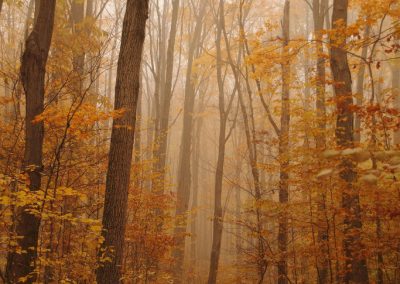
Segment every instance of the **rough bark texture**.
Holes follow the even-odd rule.
[[[345,283],[368,283],[368,271],[365,256],[358,253],[362,249],[361,234],[362,225],[358,190],[352,185],[356,178],[356,174],[352,161],[348,159],[343,159],[341,167],[340,177],[343,181],[344,186],[342,198],[342,205],[345,211],[344,224],[344,236],[343,245],[346,258],[346,269],[343,281]],[[331,66],[333,77],[335,81],[334,87],[335,91],[337,112],[336,133],[335,131],[337,145],[343,148],[353,147],[353,137],[354,133],[353,124],[354,116],[350,108],[353,103],[352,92],[352,81],[347,58],[347,54],[343,47],[345,44],[345,39],[336,39],[331,41]],[[348,0],[335,0],[333,4],[332,25],[335,28],[337,21],[342,21],[346,27],[347,23]]]
[[[282,211],[279,217],[278,247],[280,255],[278,263],[278,284],[287,284],[288,282],[287,252],[288,236],[288,220],[285,207],[288,202],[289,196],[289,177],[288,172],[289,160],[288,156],[289,148],[289,136],[290,114],[290,66],[288,53],[285,49],[287,48],[289,42],[290,14],[290,1],[286,0],[284,6],[283,27],[283,47],[282,78],[282,92],[281,129],[279,139],[279,150],[280,172],[279,195],[279,201],[282,205]]]
[[[134,138],[135,123],[140,81],[140,70],[145,33],[145,28],[148,15],[149,0],[141,1],[127,1],[126,11],[124,19],[120,51],[117,70],[115,93],[115,110],[125,109],[124,114],[113,121],[113,125],[106,182],[106,188],[104,210],[102,223],[104,242],[100,251],[100,266],[96,272],[97,282],[106,284],[115,283],[120,283],[124,241],[128,195]],[[101,262],[101,256],[110,256],[112,261]]]
[[[190,155],[192,143],[192,137],[193,119],[192,115],[194,108],[195,97],[194,82],[192,75],[192,67],[196,49],[197,49],[201,34],[202,26],[202,21],[205,10],[205,5],[201,3],[202,7],[201,10],[198,16],[197,15],[195,30],[189,46],[188,63],[186,75],[185,94],[183,116],[183,126],[180,153],[177,193],[177,201],[175,214],[177,218],[174,230],[175,247],[172,253],[174,260],[173,270],[174,276],[174,283],[181,283],[183,279],[184,250],[185,246],[185,235],[187,224],[187,213],[189,206],[191,179],[191,162]]]
[[[41,186],[41,172],[43,168],[42,162],[44,131],[44,125],[43,121],[33,123],[36,116],[42,113],[44,108],[44,99],[45,75],[46,65],[50,47],[54,22],[54,17],[56,0],[47,0],[36,7],[38,16],[32,31],[26,40],[25,49],[22,58],[20,73],[22,83],[26,98],[25,139],[24,168],[29,178],[29,191],[38,191]],[[14,253],[10,253],[8,257],[7,268],[7,277],[10,283],[17,283],[20,277],[30,276],[27,283],[32,283],[36,280],[36,276],[34,272],[40,223],[40,217],[32,214],[28,212],[29,207],[22,207],[17,221],[16,234],[22,238],[18,240],[18,244],[25,253],[20,254]]]

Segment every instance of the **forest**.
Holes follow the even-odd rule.
[[[0,0],[0,283],[186,284],[248,284],[400,284],[400,0]]]

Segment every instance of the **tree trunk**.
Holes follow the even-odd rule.
[[[183,116],[183,126],[181,142],[178,178],[176,213],[175,211],[176,221],[174,231],[175,247],[173,250],[172,255],[174,259],[174,266],[173,270],[174,276],[174,283],[181,283],[183,279],[184,249],[185,249],[185,236],[187,224],[187,211],[189,206],[191,179],[191,164],[190,155],[192,143],[193,114],[195,98],[194,81],[192,77],[192,68],[196,49],[198,49],[202,28],[202,21],[205,11],[205,3],[201,3],[202,8],[200,12],[197,16],[195,30],[189,46],[188,61],[186,76],[184,105]]]
[[[237,283],[241,283],[242,275],[241,266],[240,268],[241,260],[241,252],[243,244],[242,239],[242,229],[239,223],[241,220],[241,190],[240,186],[241,176],[241,165],[240,161],[236,164],[235,175],[237,181],[237,185],[235,187],[235,220],[237,224],[236,227],[235,233],[236,237],[235,242],[236,266],[237,270],[236,271],[236,275]]]
[[[224,92],[224,85],[222,71],[222,55],[221,46],[222,34],[224,23],[224,1],[220,0],[219,3],[217,22],[216,52],[216,61],[217,77],[219,97],[219,107],[220,121],[219,130],[218,151],[218,155],[215,176],[214,199],[213,234],[208,280],[208,284],[215,284],[217,280],[217,276],[219,263],[221,244],[222,240],[223,222],[222,195],[223,177],[225,154],[226,138],[226,134],[227,112],[225,111]]]
[[[36,6],[38,16],[32,31],[26,41],[25,50],[22,56],[20,74],[26,98],[25,140],[24,166],[29,178],[29,190],[33,192],[40,190],[41,186],[41,172],[43,168],[42,162],[44,131],[44,125],[43,121],[32,123],[36,116],[42,113],[44,108],[45,78],[46,65],[51,42],[54,22],[54,17],[56,2],[55,0],[47,0],[45,5],[43,1],[40,5]],[[27,251],[21,254],[12,252],[8,255],[7,268],[7,277],[11,283],[17,283],[18,279],[29,275],[29,279],[26,283],[33,283],[36,279],[37,275],[34,271],[35,267],[35,260],[37,256],[37,247],[40,223],[40,217],[28,212],[29,207],[23,207],[17,221],[16,234],[22,238],[17,241],[22,251]]]
[[[290,65],[289,58],[285,59],[283,57],[282,68],[282,98],[281,121],[281,129],[279,139],[279,152],[280,172],[279,195],[279,201],[283,207],[279,217],[278,248],[280,256],[278,263],[278,284],[287,284],[288,282],[287,252],[288,236],[288,220],[285,206],[287,205],[289,196],[289,177],[288,173],[289,159],[289,136],[290,114]],[[289,42],[290,22],[290,0],[285,0],[283,22],[283,47],[282,56],[289,57],[287,49],[286,51]]]
[[[123,254],[128,195],[129,188],[136,116],[136,111],[139,93],[140,79],[140,70],[145,34],[146,23],[148,16],[148,0],[141,1],[128,1],[124,18],[120,51],[117,70],[115,93],[115,110],[125,109],[124,113],[121,117],[114,119],[112,132],[106,183],[105,201],[102,224],[104,241],[99,252],[100,260],[100,265],[96,272],[97,282],[106,284],[113,283],[120,283],[122,274],[121,269]],[[111,257],[111,261],[101,261],[105,257]]]
[[[72,31],[74,35],[78,37],[81,36],[82,29],[81,24],[84,19],[84,1],[77,0],[73,0],[71,6],[71,21]],[[85,56],[84,52],[78,49],[78,52],[74,52],[72,61],[73,65],[74,72],[76,73],[77,86],[77,90],[73,90],[76,92],[81,93],[82,84],[84,68],[84,60]]]
[[[322,33],[327,6],[326,0],[313,0],[313,7],[314,33],[316,41],[317,62],[316,67],[317,72],[316,77],[316,107],[318,131],[316,137],[316,147],[318,151],[324,151],[326,146],[326,117],[325,94],[325,59],[323,55],[323,33]],[[327,283],[329,267],[328,249],[328,236],[327,225],[325,221],[326,207],[326,199],[325,186],[321,183],[319,184],[320,190],[317,196],[318,220],[318,244],[320,253],[318,257],[317,271],[318,273],[318,283],[322,284]]]
[[[196,121],[196,129],[195,140],[193,148],[192,156],[193,164],[193,189],[191,210],[192,214],[191,231],[191,246],[190,244],[191,259],[190,261],[191,271],[194,276],[193,280],[196,284],[198,269],[197,270],[198,257],[197,251],[198,243],[197,233],[198,221],[198,214],[197,214],[199,199],[199,190],[200,166],[201,140],[201,134],[204,118],[199,116]],[[205,108],[204,104],[205,92],[202,92],[201,97],[201,101],[199,105],[198,111],[199,113],[203,112]]]
[[[151,60],[155,62],[153,68],[153,75],[155,80],[154,87],[154,92],[153,107],[155,116],[154,117],[154,134],[152,146],[153,146],[153,160],[157,161],[153,165],[152,191],[156,192],[160,186],[160,184],[164,182],[163,178],[165,177],[164,173],[159,171],[159,163],[160,159],[158,157],[162,136],[160,132],[161,126],[161,115],[162,99],[161,95],[164,94],[165,85],[166,55],[166,28],[167,17],[169,9],[164,9],[161,13],[159,5],[156,5],[157,22],[158,34],[155,40],[157,44],[152,44],[152,33],[149,29],[149,35],[150,45],[156,46],[156,50],[151,52],[152,56],[154,54],[155,59]],[[168,6],[168,0],[163,0],[164,6]]]
[[[399,111],[400,111],[400,69],[399,65],[398,60],[398,58],[392,66],[391,65],[392,77],[392,95],[394,99],[394,108]],[[396,145],[400,144],[400,129],[396,129],[394,133],[394,144]],[[400,42],[400,35],[396,35],[396,43],[399,44]],[[397,58],[400,54],[400,51],[399,51],[395,53]]]
[[[157,151],[157,161],[156,168],[158,173],[160,173],[160,187],[156,190],[160,193],[164,193],[165,181],[165,172],[167,153],[167,147],[169,124],[170,107],[171,103],[172,96],[172,92],[174,57],[174,51],[177,28],[177,24],[179,7],[179,0],[173,0],[172,5],[172,10],[171,27],[168,41],[167,54],[166,64],[165,79],[161,82],[165,82],[161,98],[162,102],[161,107],[160,126],[158,138],[159,138],[159,143]]]
[[[357,76],[357,83],[356,88],[357,96],[356,100],[357,106],[361,107],[363,103],[364,95],[364,87],[365,67],[365,63],[361,58],[360,61],[360,67]],[[361,119],[359,115],[356,115],[355,118],[354,129],[355,127],[354,137],[355,143],[358,144],[361,142]],[[361,55],[365,60],[367,57],[368,49],[368,45],[364,45],[366,46],[363,46]],[[366,40],[369,36],[370,31],[370,27],[368,26],[367,25],[364,35],[364,39]]]
[[[255,122],[253,110],[251,86],[250,85],[247,67],[245,79],[250,108],[249,115],[247,113],[246,107],[240,82],[240,78],[232,58],[231,49],[228,41],[228,37],[226,32],[225,25],[222,25],[228,57],[228,61],[235,79],[235,83],[238,94],[240,107],[243,119],[245,133],[251,171],[253,179],[255,201],[258,202],[262,200],[262,192],[260,178],[260,173],[258,167],[258,155],[257,150]],[[267,269],[267,262],[265,258],[265,250],[264,239],[262,235],[263,229],[261,218],[262,213],[259,207],[255,208],[257,224],[256,222],[257,248],[257,259],[258,283],[262,283]],[[241,1],[239,13],[239,24],[240,30],[244,32],[244,26],[243,9],[244,1]],[[244,56],[244,46],[242,42],[239,47],[238,62],[238,67],[240,64],[241,51]]]
[[[89,18],[93,18],[94,16],[94,1],[96,0],[87,0],[86,11],[86,17]]]
[[[116,1],[114,6],[116,11],[115,28],[115,36],[114,41],[112,47],[110,59],[110,67],[108,71],[108,75],[107,82],[108,80],[107,87],[107,98],[111,103],[112,101],[112,85],[114,64],[115,56],[117,49],[118,38],[120,25],[120,9],[117,0]]]
[[[323,46],[322,42],[323,38],[322,30],[324,25],[325,11],[327,7],[325,7],[325,0],[314,0],[313,3],[314,34],[315,36],[316,42],[317,62],[316,66],[317,72],[316,77],[316,102],[317,120],[318,124],[319,132],[316,138],[316,144],[317,148],[321,149],[325,148],[326,140],[325,136],[326,126],[326,117],[325,94],[325,59],[323,55]]]
[[[343,282],[348,283],[368,283],[368,271],[365,257],[356,253],[362,250],[361,235],[362,225],[358,190],[352,185],[356,178],[356,174],[352,161],[348,159],[342,159],[340,176],[343,181],[344,187],[342,198],[342,206],[345,212],[344,223],[344,237],[343,244],[346,260],[346,269]],[[335,82],[334,87],[336,99],[337,115],[336,129],[335,133],[338,146],[345,148],[353,147],[353,134],[354,136],[353,124],[354,116],[350,108],[353,103],[352,94],[352,81],[347,59],[347,52],[343,49],[345,42],[337,42],[339,39],[331,39],[331,66],[333,77]],[[347,26],[347,22],[348,0],[334,0],[332,19],[332,27],[335,27],[337,21],[343,21],[344,25]]]

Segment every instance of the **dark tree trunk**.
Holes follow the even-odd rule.
[[[348,159],[343,159],[341,167],[340,177],[343,181],[344,186],[342,198],[342,205],[345,211],[344,224],[344,235],[343,246],[346,258],[345,273],[343,283],[368,283],[368,273],[366,260],[365,256],[360,255],[356,252],[362,251],[361,234],[362,227],[361,214],[358,191],[353,184],[356,179],[356,174],[352,161]],[[354,135],[353,125],[354,117],[353,113],[350,108],[353,103],[352,94],[352,81],[347,58],[347,54],[343,47],[345,43],[339,43],[335,40],[331,40],[331,66],[333,77],[335,82],[334,87],[336,99],[337,112],[336,133],[335,131],[337,145],[343,148],[353,147]],[[347,26],[348,0],[335,0],[333,6],[332,23],[332,27],[335,27],[337,21],[342,21]]]
[[[280,172],[279,195],[279,201],[283,207],[288,203],[289,195],[289,177],[288,173],[289,159],[289,136],[290,114],[290,66],[289,58],[283,59],[282,66],[282,99],[281,122],[281,129],[279,139],[279,150]],[[288,238],[288,221],[287,214],[284,207],[283,210],[280,214],[279,218],[278,247],[280,255],[278,263],[278,284],[287,284],[288,282],[287,252]],[[289,43],[290,19],[290,0],[286,0],[284,6],[283,27],[283,56],[289,57],[288,52],[286,49]]]
[[[127,206],[134,138],[135,123],[140,81],[140,70],[145,34],[146,23],[148,16],[148,0],[141,1],[127,1],[126,11],[123,26],[120,51],[117,70],[115,93],[115,110],[125,109],[124,114],[113,121],[106,186],[104,210],[102,223],[104,242],[99,253],[100,258],[100,266],[97,271],[97,282],[106,284],[113,283],[120,283],[122,274],[121,265],[122,265]],[[112,261],[101,262],[103,256],[110,256]]]
[[[29,190],[33,192],[40,190],[41,184],[41,172],[43,168],[42,162],[44,131],[44,125],[43,121],[33,123],[34,118],[43,112],[44,104],[45,71],[51,42],[54,22],[54,17],[56,2],[55,0],[48,0],[36,6],[37,14],[38,15],[32,31],[26,41],[25,50],[22,56],[20,74],[22,83],[26,98],[25,139],[24,168],[29,178]],[[16,234],[22,238],[18,240],[18,244],[25,253],[20,254],[12,252],[8,255],[7,270],[7,277],[10,283],[16,283],[20,277],[30,276],[27,283],[33,283],[37,276],[34,272],[40,223],[40,217],[28,212],[29,207],[23,207],[18,217],[16,229]]]

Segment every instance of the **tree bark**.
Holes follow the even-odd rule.
[[[289,43],[290,23],[290,0],[285,0],[283,22],[282,30],[283,28],[282,75],[282,91],[281,128],[279,139],[279,152],[280,172],[279,195],[279,201],[283,207],[279,217],[278,248],[280,256],[278,263],[278,284],[287,284],[288,282],[287,252],[288,236],[288,220],[285,206],[287,205],[289,197],[289,177],[288,173],[289,159],[289,137],[290,115],[290,58],[283,58],[289,56],[288,51],[286,50]]]
[[[112,132],[107,175],[104,210],[102,224],[104,241],[99,252],[100,260],[100,265],[96,272],[97,282],[106,284],[113,283],[120,283],[122,274],[121,268],[124,250],[124,241],[127,213],[127,206],[134,138],[137,105],[140,85],[140,70],[145,34],[145,30],[148,13],[149,0],[141,1],[128,1],[124,18],[120,51],[117,70],[115,93],[115,110],[126,110],[121,117],[114,119]],[[111,257],[111,261],[101,262],[102,257]]]
[[[353,184],[356,179],[356,174],[352,160],[348,159],[342,159],[340,176],[343,181],[344,186],[342,198],[342,206],[345,212],[344,223],[344,237],[343,244],[346,260],[346,269],[343,282],[348,283],[368,283],[368,273],[366,259],[364,255],[357,255],[362,248],[361,237],[362,222],[358,191]],[[342,148],[349,148],[354,146],[354,131],[353,127],[354,115],[350,108],[353,103],[352,92],[352,80],[347,58],[347,54],[344,48],[346,43],[344,39],[331,39],[331,66],[333,77],[335,82],[334,87],[336,99],[337,114],[336,129],[335,133],[336,139],[336,143]],[[336,27],[337,21],[342,21],[346,28],[347,24],[348,0],[334,0],[333,6],[332,23],[332,27]]]
[[[22,56],[20,74],[23,87],[26,98],[25,139],[24,168],[29,178],[29,190],[33,192],[40,190],[41,186],[41,174],[43,167],[42,163],[44,130],[44,125],[43,121],[37,122],[33,122],[36,116],[42,113],[44,109],[45,77],[46,66],[51,42],[54,23],[54,19],[56,0],[48,0],[36,6],[38,16],[32,31],[26,41],[25,50]],[[29,276],[27,283],[31,283],[35,282],[37,276],[34,271],[35,267],[35,260],[37,256],[37,250],[40,222],[40,217],[28,211],[30,208],[27,206],[22,208],[17,222],[16,231],[16,235],[23,238],[18,239],[18,244],[25,253],[18,253],[12,252],[8,255],[7,266],[7,277],[10,283],[17,283],[19,278]]]

